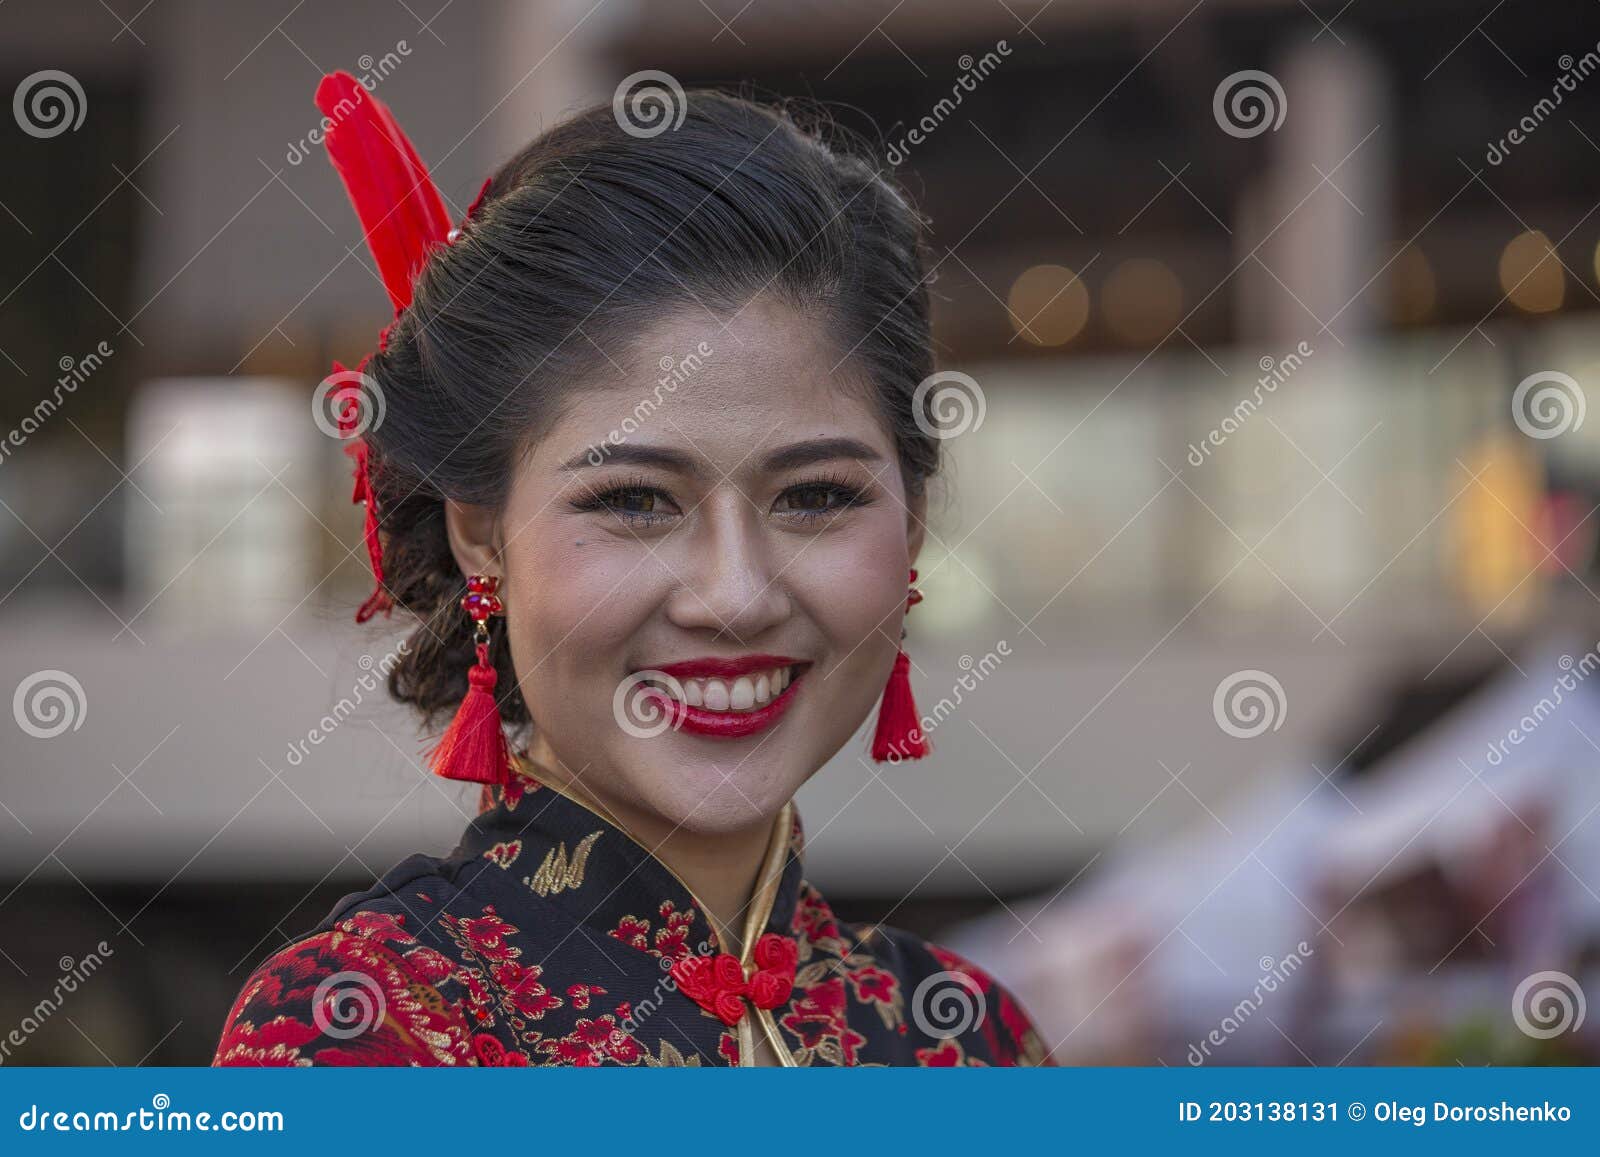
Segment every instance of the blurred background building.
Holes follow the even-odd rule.
[[[528,2],[12,0],[0,8],[0,78],[14,95],[0,178],[0,687],[14,704],[0,742],[0,1033],[35,1020],[8,1063],[205,1062],[230,1000],[252,965],[409,851],[448,851],[474,801],[417,767],[426,740],[372,688],[397,637],[349,623],[367,578],[341,447],[310,419],[315,384],[371,347],[388,306],[336,177],[316,141],[315,81],[336,68],[357,74],[397,112],[458,217],[489,171],[540,129],[648,68],[681,82],[820,102],[911,187],[929,217],[940,364],[969,378],[910,643],[936,756],[880,769],[853,743],[803,791],[810,875],[844,913],[944,937],[1014,984],[1063,1060],[1137,1064],[1596,1061],[1600,1048],[1583,996],[1600,996],[1600,709],[1595,517],[1600,498],[1600,330],[1600,8],[1588,0],[1118,0],[532,0]],[[97,978],[46,1018],[37,1002],[102,940],[110,950]]]

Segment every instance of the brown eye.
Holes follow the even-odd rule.
[[[619,485],[605,490],[593,491],[573,501],[574,508],[583,512],[604,513],[637,527],[651,526],[671,520],[678,512],[669,494],[657,487],[638,483]]]
[[[650,514],[656,512],[656,496],[654,492],[643,490],[626,490],[614,492],[608,499],[607,505],[617,511],[630,514]]]
[[[865,496],[858,488],[838,482],[822,481],[795,485],[781,495],[777,504],[777,511],[804,520],[836,515],[851,507],[866,504]]]
[[[834,496],[824,487],[804,487],[787,495],[789,509],[805,512],[816,512],[828,509]]]

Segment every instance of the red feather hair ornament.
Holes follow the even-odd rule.
[[[346,72],[338,72],[322,77],[314,97],[327,122],[324,138],[330,160],[349,194],[397,318],[412,302],[414,281],[435,248],[451,244],[459,234],[450,224],[445,204],[426,167],[386,106]],[[493,693],[495,671],[488,661],[488,643],[480,641],[462,710],[430,757],[437,775],[487,783],[506,782],[505,747],[498,708]],[[364,622],[380,610],[390,612],[394,603],[384,583],[381,515],[371,480],[371,454],[361,426],[360,384],[340,390],[339,426],[354,464],[353,502],[365,504],[364,541],[376,586],[355,614],[357,622]],[[364,374],[369,354],[352,373],[335,361],[335,381]],[[486,180],[465,216],[469,221],[482,205],[493,179]],[[379,335],[378,349],[384,349],[390,329],[387,325]],[[465,743],[462,736],[476,737],[483,742]],[[480,640],[487,638],[480,620]]]
[[[329,156],[351,200],[397,317],[411,304],[414,280],[435,247],[449,244],[454,238],[445,204],[426,167],[387,107],[348,73],[340,71],[322,77],[314,97],[328,124],[323,136]],[[365,622],[380,610],[388,612],[394,604],[384,584],[380,516],[370,476],[370,455],[364,438],[358,435],[361,407],[357,387],[346,387],[339,419],[354,466],[353,503],[366,505],[363,537],[376,587],[356,613],[356,622]],[[469,220],[482,204],[492,179],[487,179],[466,215]],[[390,326],[380,331],[378,349],[385,348]],[[353,375],[364,375],[368,358],[362,358]],[[335,361],[335,377],[352,373]]]

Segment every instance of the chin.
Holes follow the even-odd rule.
[[[746,749],[736,753],[730,749],[726,755],[695,750],[678,753],[653,752],[640,769],[642,794],[647,805],[666,821],[685,830],[706,835],[724,834],[769,824],[804,781],[804,773],[789,773],[788,759],[766,760],[760,754],[741,763],[749,753]],[[704,747],[704,742],[690,741],[696,749]],[[676,736],[662,740],[676,746]]]

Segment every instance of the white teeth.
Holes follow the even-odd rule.
[[[766,706],[784,692],[793,681],[791,668],[783,667],[741,676],[731,682],[720,679],[682,679],[660,689],[670,695],[675,694],[686,705],[716,712],[747,711]]]

